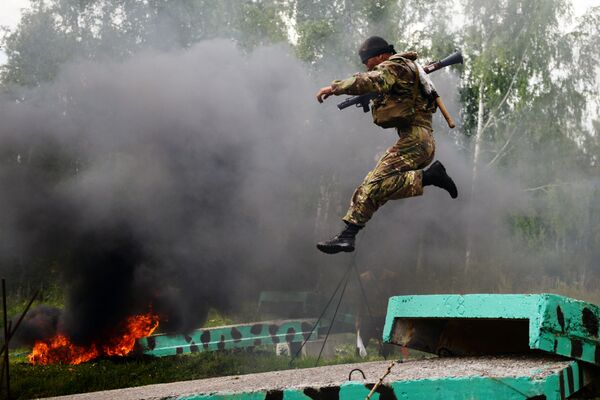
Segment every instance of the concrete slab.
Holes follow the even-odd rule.
[[[543,395],[548,400],[564,399],[590,382],[590,373],[584,364],[548,355],[530,356],[449,358],[436,358],[402,363],[394,367],[373,399],[409,399],[413,400],[456,399],[528,399]],[[253,400],[274,399],[297,400],[322,399],[364,399],[373,385],[386,370],[389,361],[351,364],[224,377],[91,393],[58,398],[106,400],[121,399],[125,400],[144,399],[178,399],[182,400],[209,399],[221,400],[228,399]],[[367,375],[365,381],[359,373],[354,373],[352,381],[348,380],[350,371],[358,367]]]
[[[598,306],[558,295],[548,294],[511,295],[501,294],[471,294],[467,295],[435,295],[399,296],[390,298],[384,331],[384,341],[442,355],[471,355],[519,353],[528,349],[536,349],[600,365],[600,344],[598,337],[600,310]]]

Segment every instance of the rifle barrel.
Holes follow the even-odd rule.
[[[351,106],[352,105],[357,103],[356,97],[351,97],[337,104],[338,109],[341,110]]]

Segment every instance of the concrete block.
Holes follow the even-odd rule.
[[[520,400],[533,399],[562,400],[567,398],[590,382],[590,364],[563,359],[556,356],[539,354],[535,356],[441,358],[406,362],[395,366],[373,398],[377,400],[409,399],[414,400],[458,400],[489,399]],[[313,399],[330,400],[363,400],[387,368],[389,361],[340,365],[213,378],[201,380],[172,383],[70,396],[69,400],[86,400],[138,399],[153,400],[163,399],[192,400],[309,400]],[[358,367],[364,372],[366,379],[355,373],[352,380],[348,380],[350,371]]]
[[[600,343],[598,339],[598,322],[600,318],[600,308],[592,304],[553,294],[471,294],[467,295],[435,295],[399,296],[390,298],[383,335],[384,341],[440,355],[485,355],[519,353],[530,350],[541,350],[594,364],[600,366]]]
[[[279,343],[295,343],[302,342],[311,335],[311,331],[316,320],[282,320],[208,328],[196,330],[187,335],[178,335],[158,334],[139,339],[138,344],[142,352],[147,355],[158,356],[167,356],[188,353],[246,348],[262,345],[275,345]],[[317,338],[317,327],[310,338]]]

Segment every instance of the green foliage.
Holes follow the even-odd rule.
[[[314,63],[323,57],[327,50],[328,44],[334,42],[335,30],[331,23],[323,20],[317,20],[315,21],[308,21],[301,24],[298,28],[299,38],[296,50],[298,57],[302,60],[310,63]]]
[[[589,26],[598,20],[598,10],[593,11],[582,19],[572,32],[565,32],[564,25],[570,14],[570,1],[560,0],[522,2],[518,0],[499,1],[469,0],[464,2],[467,18],[463,42],[467,59],[462,78],[461,100],[463,108],[463,129],[468,139],[479,134],[482,158],[479,163],[509,176],[518,177],[519,182],[526,187],[529,207],[526,213],[511,217],[510,229],[515,246],[526,255],[533,251],[545,258],[534,261],[541,274],[567,276],[563,271],[566,266],[572,272],[589,270],[597,256],[591,249],[598,246],[598,238],[589,234],[599,207],[591,200],[597,191],[597,183],[593,181],[595,157],[592,150],[598,142],[587,121],[589,105],[597,104],[597,76],[590,72],[595,68],[587,62],[597,62],[599,56],[597,23],[593,28]]]
[[[282,9],[276,5],[270,4],[264,4],[264,2],[249,2],[244,4],[241,9],[241,17],[238,23],[243,36],[238,40],[241,46],[248,49],[267,44],[287,41],[286,25],[281,17]]]
[[[455,3],[450,0],[431,2],[420,0],[401,0],[396,7],[392,20],[398,22],[394,37],[397,44],[397,49],[413,49],[418,51],[422,58],[438,59],[449,54],[457,47],[461,46],[451,27],[452,15],[449,11],[454,9]]]
[[[74,38],[58,29],[56,21],[53,14],[44,8],[41,7],[33,11],[26,12],[21,21],[19,29],[5,37],[3,47],[8,57],[8,63],[1,67],[0,74],[2,82],[25,86],[36,86],[43,82],[51,80],[56,74],[60,66],[72,57],[73,53]]]
[[[531,112],[530,107],[540,95],[548,90],[554,83],[551,76],[553,69],[562,66],[568,55],[569,48],[565,39],[560,36],[559,16],[566,12],[567,6],[565,0],[521,2],[516,0],[504,2],[476,0],[466,2],[467,15],[469,23],[466,27],[464,42],[465,53],[469,56],[468,65],[463,78],[463,93],[462,100],[465,105],[465,131],[470,135],[475,128],[476,122],[479,85],[484,87],[485,120],[492,116],[497,120],[502,121],[506,118],[518,121],[522,115],[516,112]]]
[[[442,0],[432,4],[417,0],[394,1],[390,0],[356,0],[324,3],[311,0],[272,0],[250,1],[225,0],[218,2],[203,0],[196,1],[156,0],[141,2],[133,2],[122,0],[90,0],[84,1],[62,0],[33,0],[33,9],[27,12],[17,29],[5,37],[1,44],[10,60],[2,69],[2,83],[33,86],[53,79],[62,64],[75,59],[88,59],[95,60],[123,58],[150,46],[162,49],[188,47],[201,40],[219,37],[235,40],[243,48],[249,50],[261,45],[288,41],[288,20],[297,33],[296,51],[299,58],[312,64],[317,70],[333,61],[362,68],[356,54],[359,45],[368,35],[380,35],[397,44],[398,50],[415,49],[423,52],[424,56],[439,57],[448,53],[454,46],[455,40],[448,30],[449,22],[444,13],[452,1]]]
[[[246,1],[228,0],[217,2],[205,0],[151,0],[142,2],[121,0],[88,0],[84,1],[62,0],[32,0],[33,8],[26,12],[16,30],[6,35],[0,44],[7,54],[9,62],[2,67],[0,78],[4,85],[35,86],[53,79],[62,64],[77,59],[97,60],[110,59],[121,59],[148,47],[166,50],[190,46],[204,39],[217,38],[228,38],[236,41],[245,49],[267,44],[287,41],[287,27],[284,21],[285,9],[277,0]]]
[[[318,70],[333,62],[349,64],[358,69],[364,68],[357,57],[357,48],[367,36],[375,35],[384,37],[400,51],[411,49],[418,50],[425,57],[440,57],[450,53],[455,46],[455,40],[449,29],[450,20],[444,14],[452,1],[446,0],[438,1],[433,3],[416,0],[395,1],[391,0],[355,0],[329,3],[325,5],[321,2],[296,0],[298,41],[296,48],[299,59],[312,63]]]
[[[214,327],[221,326],[230,325],[234,323],[233,319],[220,313],[216,310],[211,308],[208,313],[204,327]]]

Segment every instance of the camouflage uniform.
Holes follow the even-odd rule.
[[[435,146],[432,128],[432,114],[435,110],[435,103],[426,98],[420,90],[416,98],[414,118],[410,126],[396,126],[399,138],[395,145],[390,147],[354,193],[349,209],[343,220],[356,225],[363,226],[369,221],[375,211],[389,200],[398,199],[422,195],[423,191],[422,176],[422,169],[431,163],[434,157]],[[399,55],[393,55],[390,59],[379,64],[372,71],[356,74],[348,79],[332,83],[333,93],[337,95],[343,94],[356,95],[373,92],[385,94],[384,101],[393,101],[393,97],[412,96],[415,79],[417,79],[415,63]]]

